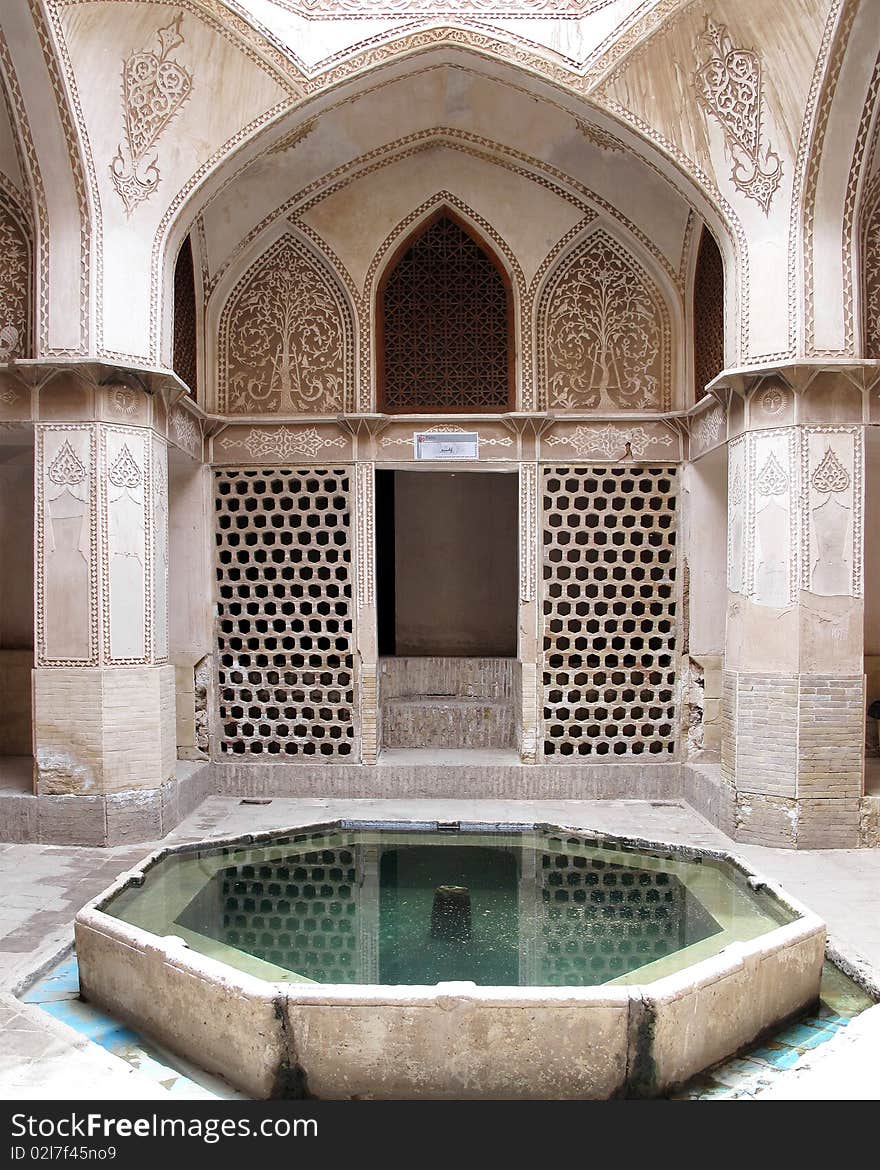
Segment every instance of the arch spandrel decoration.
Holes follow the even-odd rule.
[[[513,294],[507,273],[489,245],[447,205],[441,205],[400,244],[378,286],[376,304],[377,340],[378,409],[390,412],[493,412],[513,409],[515,399]]]
[[[254,262],[235,285],[224,306],[220,322],[218,386],[218,409],[225,414],[334,414],[354,409],[354,334],[352,314],[335,274],[309,247],[290,234],[283,235]]]
[[[658,287],[638,261],[615,239],[601,229],[589,233],[586,239],[560,260],[546,283],[539,302],[537,322],[539,408],[554,410],[668,410],[671,406],[671,334],[669,310]]]
[[[0,362],[30,356],[30,244],[23,218],[12,200],[0,191]]]

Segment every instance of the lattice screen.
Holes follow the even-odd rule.
[[[543,542],[544,612],[543,675],[544,754],[556,757],[670,755],[675,749],[675,468],[617,467],[544,468],[543,486]]]
[[[694,281],[694,356],[695,400],[699,400],[705,392],[705,386],[724,369],[724,281],[723,260],[716,241],[708,229],[704,228],[701,235]]]
[[[173,370],[188,387],[194,398],[196,394],[196,344],[196,307],[193,257],[190,237],[187,235],[180,249],[175,266],[174,283],[173,358]]]
[[[222,941],[270,962],[319,982],[337,983],[357,982],[360,977],[358,952],[358,887],[353,850],[342,848],[295,853],[278,861],[229,867],[219,875],[222,901]]]
[[[571,855],[543,853],[539,872],[540,900],[537,926],[535,983],[551,986],[599,984],[623,975],[715,932],[719,926],[687,895],[687,890],[675,876],[661,870],[636,869]]]
[[[222,752],[314,758],[352,757],[355,747],[350,519],[351,486],[349,469],[309,470],[217,470],[216,478],[219,692]]]
[[[456,222],[442,215],[417,237],[390,274],[381,293],[382,342],[380,348],[382,361],[381,396],[384,410],[437,411],[502,410],[508,408],[510,393],[509,293],[500,272],[479,245]]]

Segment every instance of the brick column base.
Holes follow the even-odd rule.
[[[726,671],[722,680],[722,775],[732,797],[734,839],[755,844],[811,849],[856,847],[859,843],[859,816],[863,766],[864,677],[803,674],[789,676]]]
[[[156,789],[174,775],[176,761],[174,669],[171,665],[85,668],[37,668],[33,675],[35,766],[36,790],[39,795],[103,795],[133,790]]]

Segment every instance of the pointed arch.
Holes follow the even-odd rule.
[[[706,385],[724,369],[725,314],[724,305],[724,262],[718,243],[709,228],[703,224],[697,251],[692,288],[692,314],[694,385],[694,402],[704,395]]]
[[[514,410],[516,397],[515,342],[515,301],[510,272],[494,247],[472,223],[447,201],[439,201],[390,251],[377,282],[375,300],[377,409],[390,413],[482,413]]]

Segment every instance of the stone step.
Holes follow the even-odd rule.
[[[386,700],[382,707],[382,741],[385,748],[492,748],[513,746],[515,739],[514,707],[512,703],[479,697],[466,697],[451,695],[408,695]]]

